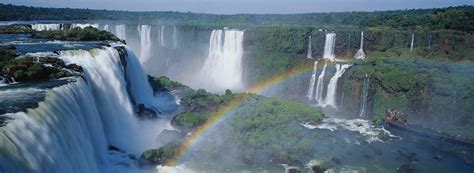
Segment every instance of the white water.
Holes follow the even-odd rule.
[[[213,30],[210,37],[209,54],[200,73],[201,85],[208,89],[218,91],[222,91],[226,89],[239,90],[243,88],[242,77],[242,67],[243,45],[244,31],[226,29],[224,30]]]
[[[109,31],[109,25],[105,24],[103,28],[103,30],[108,31]]]
[[[116,31],[116,36],[121,39],[124,40],[126,40],[126,29],[125,25],[116,25],[115,29]]]
[[[139,59],[141,64],[144,65],[151,56],[151,52],[152,44],[151,40],[150,31],[151,27],[148,25],[141,25],[137,27],[137,28],[140,38],[140,52]]]
[[[99,24],[93,24],[87,23],[85,24],[73,24],[72,23],[71,28],[74,28],[78,27],[82,29],[83,29],[90,26],[90,27],[99,28]]]
[[[324,87],[324,79],[326,71],[327,66],[327,62],[324,66],[322,71],[318,78],[316,89],[316,93],[314,99],[318,101],[318,104],[320,104],[324,103],[323,93]]]
[[[113,154],[108,151],[107,146],[112,145],[128,153],[138,155],[146,149],[157,147],[157,135],[165,128],[169,128],[165,123],[158,121],[143,121],[136,118],[131,99],[149,101],[148,98],[143,98],[137,94],[152,94],[151,87],[147,87],[142,69],[133,53],[127,50],[129,55],[126,59],[127,63],[126,70],[121,62],[118,52],[114,48],[108,47],[101,49],[95,49],[90,51],[78,50],[61,52],[59,56],[67,64],[74,63],[84,67],[84,78],[75,78],[77,81],[49,90],[44,101],[40,103],[38,108],[30,109],[25,113],[21,112],[13,114],[1,115],[15,118],[0,130],[0,161],[3,170],[7,172],[100,172],[137,171],[136,165],[124,166],[116,162],[120,160],[130,163],[135,163],[124,154],[117,153]],[[127,91],[127,84],[130,88],[130,92]]]
[[[360,48],[356,53],[354,57],[356,59],[365,59],[366,57],[365,52],[364,54],[363,47],[364,33],[362,30],[361,35],[360,44]]]
[[[173,43],[173,48],[176,49],[178,48],[178,31],[176,27],[173,27],[173,37],[172,35]]]
[[[361,117],[365,117],[367,112],[368,96],[369,84],[369,78],[367,72],[365,75],[362,91],[363,90],[361,94],[361,103],[359,115]]]
[[[330,59],[328,60],[334,61],[335,59],[334,48],[335,50],[336,34],[334,33],[329,33],[327,34],[326,34],[324,50],[323,58],[326,59]]]
[[[62,29],[62,24],[33,24],[31,25],[33,30],[39,31],[54,30],[62,30],[63,28]]]
[[[337,108],[336,99],[336,95],[338,80],[351,65],[349,64],[336,64],[336,72],[332,78],[331,78],[327,88],[327,92],[325,101],[321,104],[320,102],[320,104],[324,106],[332,106],[333,108]]]
[[[318,61],[315,61],[314,64],[313,71],[311,76],[309,88],[307,93],[307,97],[309,101],[313,100],[314,98],[314,90],[316,79],[317,69]]]
[[[328,118],[324,118],[322,123],[316,125],[312,125],[307,123],[301,123],[302,126],[308,129],[324,129],[329,130],[333,132],[340,129],[356,132],[360,134],[365,137],[365,141],[370,143],[373,142],[383,142],[379,137],[379,133],[382,131],[392,138],[397,138],[397,136],[393,135],[382,127],[378,127],[374,125],[367,120],[361,119],[345,119],[339,118],[332,117]]]
[[[414,51],[413,50],[414,44],[415,34],[412,34],[411,42],[410,47],[410,52]]]
[[[159,42],[161,47],[164,47],[165,45],[165,38],[164,40],[165,34],[164,33],[165,27],[163,24],[160,29],[160,42]]]
[[[307,55],[308,60],[309,59],[313,59],[312,56],[312,36],[310,35],[308,39],[308,46],[307,50],[308,48]]]

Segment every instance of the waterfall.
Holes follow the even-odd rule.
[[[327,66],[327,64],[326,62],[321,73],[318,78],[316,89],[316,93],[314,99],[318,101],[318,104],[320,104],[324,102],[323,97],[324,83],[324,79]]]
[[[84,24],[73,24],[72,23],[71,28],[75,28],[77,27],[83,29],[90,26],[90,27],[99,28],[99,24],[93,24],[88,23]]]
[[[347,69],[352,65],[348,64],[336,64],[336,72],[332,78],[331,78],[327,88],[327,93],[325,102],[323,102],[324,107],[325,106],[329,105],[335,108],[337,108],[336,99],[335,100],[336,96],[337,86],[339,78],[342,77],[342,76],[346,70]]]
[[[116,31],[116,36],[121,39],[124,40],[126,40],[126,29],[125,25],[116,25],[115,29]]]
[[[415,34],[412,34],[410,48],[410,52],[414,51],[413,50],[414,44]]]
[[[99,167],[106,165],[107,143],[105,134],[102,124],[106,121],[99,116],[99,110],[90,87],[81,78],[77,81],[54,89],[48,93],[44,102],[37,108],[30,110],[26,113],[22,112],[6,115],[15,119],[2,128],[0,135],[0,162],[4,171],[9,172],[104,172],[103,168]]]
[[[108,31],[109,29],[109,25],[105,24],[103,28],[103,30]]]
[[[61,30],[63,29],[62,24],[33,24],[31,25],[33,30],[39,31],[54,30]]]
[[[242,79],[242,67],[243,45],[244,31],[226,29],[224,30],[213,30],[210,37],[209,54],[200,73],[201,77],[201,80],[205,79],[203,85],[207,85],[209,89],[221,90],[226,89],[238,90],[243,88]]]
[[[361,103],[359,115],[361,117],[365,117],[367,112],[368,96],[369,84],[369,78],[367,73],[366,72],[364,80],[363,85],[361,96]]]
[[[48,90],[44,101],[40,103],[38,107],[24,112],[2,115],[14,118],[0,132],[0,160],[2,171],[11,172],[114,172],[112,166],[117,166],[117,163],[111,163],[107,147],[111,144],[124,151],[137,155],[147,149],[156,147],[156,141],[159,125],[146,123],[139,120],[133,110],[132,98],[139,101],[151,101],[138,94],[153,95],[150,86],[145,82],[146,78],[141,67],[133,53],[127,49],[128,54],[123,65],[117,49],[110,47],[105,47],[101,49],[65,51],[61,52],[58,58],[63,59],[67,65],[72,63],[80,65],[84,70],[83,78],[71,78],[68,84]],[[127,81],[130,86],[130,92],[127,91]]]
[[[312,59],[312,36],[310,35],[308,39],[308,46],[307,57],[308,59]]]
[[[356,53],[354,57],[356,59],[365,59],[366,57],[366,56],[363,50],[363,43],[364,37],[364,33],[362,30],[361,35],[360,44],[360,48]]]
[[[314,90],[316,79],[317,69],[318,61],[315,61],[314,64],[313,71],[311,76],[310,83],[307,95],[307,97],[309,100],[310,101],[314,99],[313,94],[314,96]]]
[[[333,61],[335,60],[335,56],[334,52],[335,46],[336,34],[334,33],[327,33],[326,36],[324,50],[323,58],[325,59],[329,59],[329,60]]]
[[[159,42],[161,47],[164,47],[165,45],[165,38],[164,40],[165,34],[164,33],[165,27],[163,24],[160,29],[160,41]]]
[[[173,43],[173,48],[176,49],[177,49],[178,45],[178,32],[176,26],[174,26],[173,29],[173,37],[172,35]]]
[[[428,45],[428,49],[431,49],[432,43],[432,33],[430,33],[429,36]]]
[[[150,28],[152,28],[148,25],[141,25],[137,27],[139,33],[140,39],[140,54],[139,58],[140,62],[142,65],[146,63],[147,61],[151,56],[151,50],[152,46],[150,32]]]

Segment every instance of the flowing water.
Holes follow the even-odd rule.
[[[317,69],[318,61],[315,61],[314,64],[313,71],[311,76],[309,88],[307,93],[307,97],[309,101],[313,100],[314,98],[314,90],[316,79]]]
[[[137,27],[137,28],[140,38],[140,52],[139,57],[140,62],[142,65],[146,63],[151,56],[152,41],[151,40],[150,31],[151,27],[148,25],[141,25]]]
[[[324,102],[323,92],[324,88],[324,79],[326,71],[327,65],[327,63],[325,63],[325,64],[322,71],[319,76],[317,81],[315,97],[314,98],[318,103],[319,104],[325,103]]]
[[[38,24],[33,24],[31,25],[33,30],[39,31],[56,30],[61,30],[63,29],[62,24],[44,24],[36,23]]]
[[[334,33],[327,33],[326,36],[324,50],[323,58],[326,59],[330,59],[328,60],[334,61],[335,59],[334,48],[335,50],[336,34]]]
[[[344,73],[351,65],[349,64],[336,64],[336,71],[333,77],[331,78],[327,87],[327,91],[326,98],[320,105],[325,106],[332,106],[333,108],[337,108],[336,99],[337,90],[338,82],[339,79]]]
[[[223,92],[225,89],[238,90],[243,89],[242,72],[243,41],[244,36],[244,32],[239,30],[226,29],[224,30],[213,30],[210,37],[209,54],[200,72],[201,78],[199,79],[206,84],[200,84],[212,90]]]
[[[312,36],[310,35],[308,39],[307,57],[308,59],[312,59]]]
[[[366,57],[366,56],[363,50],[364,36],[364,32],[362,31],[361,33],[360,46],[359,50],[356,53],[354,57],[356,59],[365,59]]]
[[[127,40],[126,35],[126,26],[124,25],[116,25],[115,28],[115,35],[119,38],[123,40]]]
[[[359,117],[366,117],[367,111],[368,94],[370,82],[369,79],[368,75],[366,72],[363,84],[363,86],[361,94],[361,104],[359,113]]]

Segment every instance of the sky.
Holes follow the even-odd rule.
[[[138,11],[171,11],[204,13],[221,14],[238,14],[242,13],[261,14],[280,14],[299,13],[322,12],[360,11],[377,11],[403,9],[430,8],[466,5],[474,5],[474,0],[0,0],[1,3],[32,6],[49,7],[58,7],[81,8]]]

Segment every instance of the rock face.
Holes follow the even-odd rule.
[[[145,166],[162,165],[166,164],[166,161],[172,157],[177,151],[180,144],[173,142],[170,143],[162,147],[155,149],[151,149],[146,151],[140,156],[139,163],[140,165]]]
[[[142,118],[156,118],[157,116],[157,112],[154,110],[145,106],[144,104],[138,104],[138,116]]]

